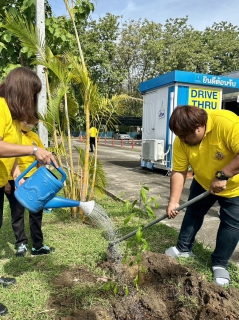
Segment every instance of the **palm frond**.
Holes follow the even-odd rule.
[[[18,37],[22,45],[22,47],[26,47],[30,50],[34,50],[38,53],[41,58],[43,58],[45,54],[45,50],[44,49],[45,43],[43,38],[41,38],[38,29],[31,23],[30,23],[20,16],[21,15],[16,14],[12,14],[6,13],[6,23],[1,25],[4,28],[10,31],[11,31],[14,36]]]

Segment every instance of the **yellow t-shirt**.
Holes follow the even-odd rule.
[[[95,127],[92,127],[89,129],[90,137],[96,137],[98,131]]]
[[[15,120],[12,120],[11,114],[7,104],[4,98],[0,98],[0,136],[3,140],[3,141],[15,144],[21,144],[21,141],[20,126],[19,122]],[[0,187],[4,187],[7,182],[13,166],[15,161],[15,158],[0,158]]]
[[[173,150],[173,171],[186,171],[190,163],[195,174],[195,179],[203,188],[207,190],[210,188],[211,182],[214,179],[216,171],[222,170],[224,166],[231,162],[234,157],[239,153],[239,117],[231,111],[223,110],[217,110],[213,111],[207,111],[208,115],[208,120],[206,126],[206,132],[204,137],[200,144],[195,146],[189,146],[184,143],[177,137],[175,138]],[[239,173],[232,178],[229,178],[226,189],[217,195],[230,198],[239,196]]]
[[[44,148],[44,146],[39,136],[35,132],[31,131],[30,132],[24,133],[22,131],[22,144],[25,145],[30,145],[39,147]],[[19,167],[21,172],[23,172],[35,161],[35,157],[34,155],[31,155],[27,156],[19,157],[18,160]],[[37,169],[37,166],[36,166],[30,170],[25,176],[28,177],[32,175]]]

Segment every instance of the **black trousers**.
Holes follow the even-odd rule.
[[[16,241],[16,247],[18,247],[22,244],[27,244],[28,240],[24,230],[24,213],[25,209],[17,200],[14,195],[15,185],[13,180],[9,180],[11,187],[11,193],[9,194],[5,193],[5,194],[8,199],[10,207],[11,212],[12,224],[12,228],[15,235]],[[43,246],[43,234],[41,229],[42,225],[43,210],[38,211],[40,212],[34,213],[29,211],[29,216],[30,232],[32,243],[34,248],[38,250]],[[1,220],[2,222],[3,211],[4,197],[4,187],[0,189],[0,212]]]
[[[217,200],[220,207],[220,223],[217,234],[215,249],[211,256],[212,258],[212,266],[219,266],[227,269],[229,259],[230,259],[239,241],[239,196],[231,198],[227,198],[220,196],[211,194],[206,197],[187,207],[183,220],[177,244],[177,248],[181,251],[191,251],[197,233],[203,225],[204,218],[208,211],[214,204]],[[204,188],[194,179],[193,179],[190,190],[189,200],[205,192]]]
[[[94,152],[93,151],[93,145],[95,149],[95,137],[90,137],[90,151]]]

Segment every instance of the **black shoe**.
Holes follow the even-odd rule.
[[[47,245],[43,245],[43,247],[41,247],[41,248],[37,250],[34,248],[32,248],[31,252],[31,256],[43,255],[50,254],[50,253],[55,251],[55,248],[46,246]]]
[[[3,316],[7,314],[8,313],[8,309],[2,304],[0,302],[0,316]]]
[[[26,245],[25,244],[21,244],[17,249],[15,256],[18,257],[24,257],[26,255],[27,249]]]
[[[4,287],[15,284],[16,283],[16,279],[12,278],[10,278],[0,277],[0,285],[2,285]]]

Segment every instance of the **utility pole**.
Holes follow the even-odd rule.
[[[46,86],[46,79],[45,75],[44,66],[40,65],[37,65],[37,74],[39,77],[42,83],[42,89],[38,96],[38,112],[43,115],[46,114],[47,110]],[[36,26],[39,32],[40,41],[45,44],[45,1],[43,0],[36,0]],[[39,136],[43,143],[46,148],[48,147],[48,133],[47,129],[41,120],[40,122],[39,120],[38,127],[38,132]],[[36,54],[39,55],[39,53]]]

